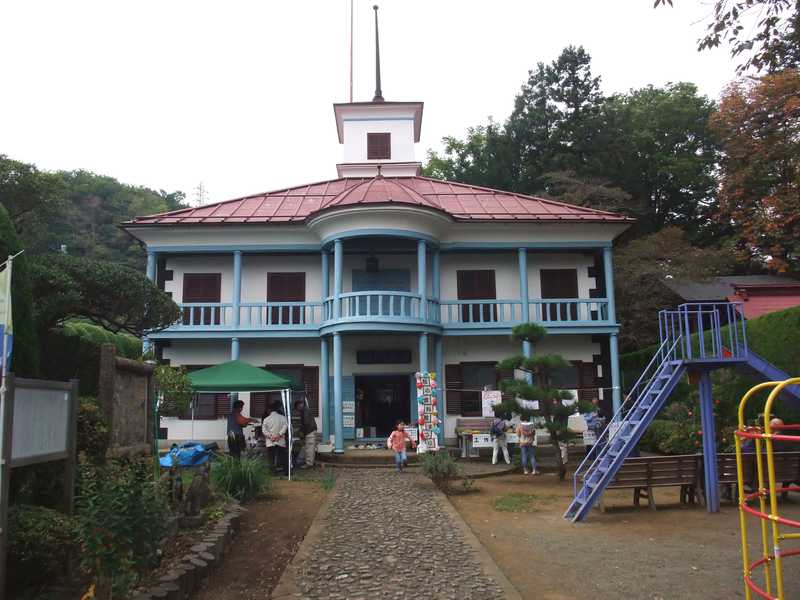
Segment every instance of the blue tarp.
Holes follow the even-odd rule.
[[[201,465],[208,461],[210,456],[210,452],[208,448],[202,444],[194,442],[187,442],[179,446],[174,444],[169,452],[158,460],[162,467],[169,468],[175,465],[183,467],[188,467]]]

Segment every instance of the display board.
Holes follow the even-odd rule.
[[[418,372],[415,374],[416,380],[417,402],[418,417],[417,421],[418,439],[417,453],[422,453],[439,450],[439,436],[441,424],[438,413],[437,402],[437,382],[435,373],[427,372]]]

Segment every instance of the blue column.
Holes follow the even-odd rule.
[[[522,346],[523,356],[526,358],[531,358],[533,353],[533,348],[531,342],[527,341],[523,341]],[[530,372],[526,372],[525,377],[528,384],[533,384],[533,374]]]
[[[616,323],[615,304],[614,285],[612,247],[608,246],[603,248],[604,279],[605,285],[606,297],[608,301],[608,320],[612,323]]]
[[[147,260],[146,275],[148,279],[152,282],[156,282],[156,268],[157,264],[156,260],[157,258],[156,253],[152,251],[147,251]]]
[[[334,396],[334,427],[335,445],[334,452],[339,453],[344,453],[343,434],[343,409],[342,386],[342,343],[341,334],[333,333],[333,368],[334,372],[333,376]]]
[[[152,251],[148,251],[147,254],[146,276],[151,282],[156,283],[157,259],[156,253]],[[142,350],[143,354],[149,353],[152,349],[152,344],[148,337],[144,335],[142,342]]]
[[[329,255],[326,249],[323,248],[321,252],[321,298],[324,305],[326,298],[330,295],[329,284]],[[325,317],[322,318],[326,321]]]
[[[530,320],[529,305],[528,273],[527,268],[527,248],[519,248],[518,252],[520,296],[521,308],[521,318],[522,322],[527,322]]]
[[[421,333],[419,336],[419,372],[429,372],[428,347],[428,333]]]
[[[420,297],[420,307],[419,314],[421,319],[425,320],[427,317],[427,287],[426,256],[427,249],[425,240],[418,240],[417,247],[417,255],[418,293]]]
[[[438,248],[433,252],[432,259],[432,296],[439,301],[440,298],[440,252]]]
[[[621,405],[620,369],[619,367],[618,334],[612,332],[609,339],[611,373],[612,401],[613,411],[615,415],[619,410]]]
[[[705,370],[700,373],[699,390],[700,399],[703,452],[704,476],[706,503],[708,512],[718,512],[720,504],[718,482],[715,423],[713,409],[712,384],[709,370]]]
[[[238,337],[233,337],[231,340],[231,360],[238,360],[240,356],[240,342]]]
[[[341,302],[343,267],[343,251],[342,240],[337,239],[334,242],[334,318],[337,319],[341,318]]]
[[[232,325],[234,329],[238,329],[240,324],[241,284],[242,258],[242,252],[238,250],[233,253],[234,262],[233,263],[233,280],[232,307]],[[238,339],[237,341],[237,359],[238,357]]]
[[[328,444],[330,439],[331,405],[329,399],[329,363],[328,338],[324,336],[320,338],[320,412],[322,424],[322,444]]]
[[[444,369],[443,336],[440,335],[435,337],[434,352],[434,357],[437,380],[437,410],[439,421],[439,426],[440,430],[439,437],[440,448],[444,446],[444,421],[445,417],[444,396],[444,385],[445,387]]]

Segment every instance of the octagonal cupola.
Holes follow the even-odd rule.
[[[423,102],[388,102],[384,100],[381,87],[377,9],[375,5],[376,89],[372,101],[362,102],[336,103],[334,109],[339,143],[343,145],[343,161],[337,165],[338,177],[374,177],[380,172],[385,176],[414,176],[420,174],[421,163],[415,160],[415,144],[419,142],[423,107]]]

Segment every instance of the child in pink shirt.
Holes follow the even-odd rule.
[[[405,423],[401,420],[396,423],[396,429],[390,435],[387,441],[387,446],[395,452],[395,461],[398,472],[402,472],[403,468],[407,463],[406,444],[406,439],[412,443],[412,448],[416,448],[416,444],[405,430]]]

